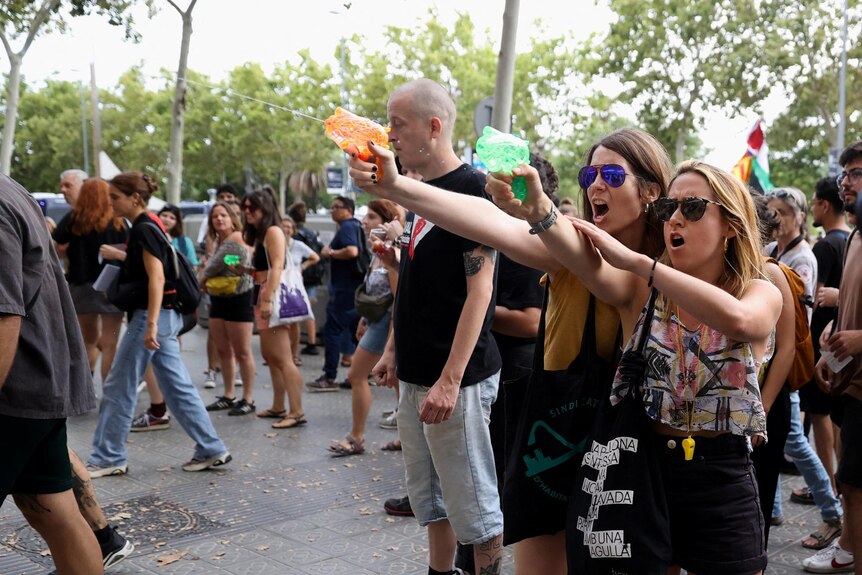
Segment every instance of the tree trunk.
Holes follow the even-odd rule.
[[[287,205],[286,198],[287,194],[288,180],[290,174],[288,170],[288,159],[286,156],[282,156],[282,163],[279,178],[278,188],[279,200],[279,209],[281,214],[285,214]]]
[[[185,98],[187,89],[188,55],[192,30],[192,11],[197,0],[193,0],[185,12],[180,11],[183,23],[181,49],[174,96],[168,167],[168,180],[167,201],[175,205],[179,205],[183,166],[184,115],[185,107]]]
[[[11,176],[11,162],[14,145],[14,140],[19,102],[20,90],[22,58],[21,54],[7,54],[10,60],[10,70],[8,78],[5,115],[2,143],[0,147],[0,173]]]

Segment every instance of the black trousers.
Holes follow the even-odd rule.
[[[755,448],[752,454],[752,458],[758,485],[761,507],[765,524],[765,541],[767,548],[775,495],[777,489],[781,464],[784,457],[784,449],[790,426],[790,412],[789,389],[784,386],[775,401],[767,417],[767,427],[768,443]]]

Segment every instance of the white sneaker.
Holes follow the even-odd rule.
[[[193,472],[202,471],[210,468],[224,465],[228,463],[232,460],[232,456],[227,452],[222,454],[208,459],[193,459],[183,465],[182,470],[189,472]]]
[[[380,428],[387,429],[397,429],[397,417],[398,413],[396,408],[396,410],[385,416],[380,419],[378,424]]]
[[[128,465],[114,466],[109,466],[103,467],[97,466],[91,463],[87,463],[86,468],[91,478],[97,478],[109,476],[114,476],[125,475],[128,470]]]
[[[805,571],[813,573],[837,573],[850,572],[854,571],[854,557],[852,553],[841,548],[837,538],[831,545],[819,551],[814,555],[802,561],[802,565]]]
[[[214,389],[216,386],[216,371],[213,369],[206,369],[205,374],[206,378],[204,384],[204,388],[209,389]]]

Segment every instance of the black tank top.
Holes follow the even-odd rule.
[[[261,242],[255,245],[252,261],[255,271],[269,271],[269,265],[263,243]]]

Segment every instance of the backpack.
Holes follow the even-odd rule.
[[[324,260],[322,258],[319,263],[309,267],[302,271],[303,284],[308,287],[319,286],[323,284],[326,269]],[[307,227],[297,228],[297,233],[294,239],[300,241],[306,245],[319,255],[324,247],[317,233]]]
[[[770,262],[777,264],[784,274],[787,280],[794,299],[795,317],[795,353],[792,365],[787,378],[787,383],[794,392],[811,381],[814,375],[814,352],[813,341],[808,320],[807,308],[807,300],[804,289],[804,282],[795,270],[773,258],[769,258]]]

